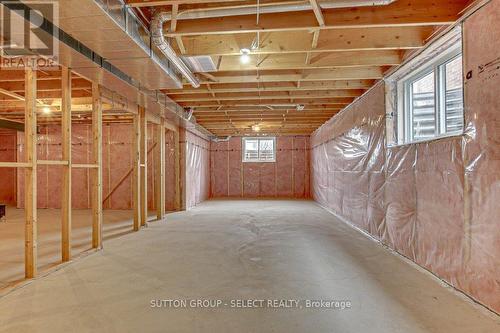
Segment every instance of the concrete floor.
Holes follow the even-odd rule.
[[[24,279],[24,210],[8,207],[5,221],[0,223],[0,289],[17,284]],[[38,266],[41,273],[61,264],[61,211],[56,209],[38,209]],[[72,215],[72,255],[77,256],[91,248],[91,210],[75,210]],[[132,211],[116,210],[104,210],[103,241],[133,232]]]
[[[83,258],[0,299],[0,332],[342,332],[408,332],[500,332],[500,319],[449,288],[428,273],[417,268],[338,220],[313,202],[305,201],[209,201],[188,212],[169,214],[165,222],[154,223],[142,231],[107,240],[103,251]],[[216,308],[185,308],[151,308],[151,300],[195,300],[199,299],[222,300],[230,304],[231,300],[261,299],[265,300],[282,299],[300,300],[298,308],[233,308],[223,305]],[[333,300],[349,300],[353,306],[349,309],[305,309],[305,300]]]

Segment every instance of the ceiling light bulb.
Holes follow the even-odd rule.
[[[250,50],[245,48],[240,50],[241,55],[240,58],[240,62],[243,64],[248,64],[250,62],[250,58],[249,53],[250,55]]]
[[[48,107],[44,107],[42,110],[42,111],[44,114],[48,114],[51,113],[51,109]]]
[[[252,129],[254,132],[259,132],[260,130],[260,126],[258,125],[254,125],[253,124]]]

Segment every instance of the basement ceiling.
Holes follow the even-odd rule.
[[[456,21],[463,10],[470,4],[471,0],[397,0],[388,5],[330,9],[320,8],[332,0],[289,1],[275,0],[245,1],[183,0],[178,1],[156,0],[125,0],[145,25],[149,26],[153,11],[169,12],[173,19],[164,25],[164,32],[178,56],[204,60],[200,65],[212,64],[216,67],[195,73],[202,85],[195,89],[185,80],[181,90],[162,87],[162,91],[181,106],[192,111],[198,123],[217,136],[240,135],[255,135],[251,126],[260,125],[260,134],[277,135],[308,135],[375,84],[388,70],[400,64],[411,53],[423,47],[434,34]],[[0,96],[0,116],[22,117],[23,74],[0,71],[0,88],[18,95],[13,97],[4,94]],[[40,75],[40,97],[43,103],[56,106],[60,99],[60,77],[58,71]],[[84,111],[90,108],[90,82],[76,75],[73,83],[74,109]],[[309,6],[309,10],[271,13],[263,13],[266,6],[284,5]],[[253,14],[201,18],[208,11],[230,11],[235,9],[243,10],[253,9]],[[242,52],[245,48],[249,50],[247,62],[242,62]],[[348,0],[340,0],[336,3],[356,2]],[[198,18],[186,19],[190,15]]]
[[[312,5],[310,10],[275,13],[184,19],[190,10],[207,17],[205,10],[257,7],[257,1],[183,1],[127,0],[128,4],[136,9],[147,25],[154,10],[163,10],[171,13],[173,19],[164,26],[165,32],[178,54],[184,56],[210,56],[218,70],[214,72],[196,74],[201,83],[201,88],[193,88],[185,81],[183,89],[163,90],[184,108],[193,108],[197,122],[218,136],[252,134],[252,125],[259,124],[262,134],[284,135],[289,134],[309,134],[367,90],[391,68],[400,64],[409,53],[424,46],[427,40],[437,31],[457,20],[459,13],[469,4],[467,0],[444,1],[426,0],[415,1],[399,0],[388,5],[331,9],[321,9],[326,1],[287,1],[296,5]],[[259,11],[266,6],[286,4],[282,1],[260,0]],[[241,63],[241,49],[250,49],[248,63]]]

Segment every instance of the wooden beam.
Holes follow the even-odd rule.
[[[378,6],[375,11],[372,6],[352,8],[332,9],[322,11],[325,24],[321,29],[362,28],[368,29],[382,27],[399,27],[414,26],[447,25],[452,24],[458,19],[460,11],[467,5],[468,0],[447,1],[445,5],[433,0],[413,0],[409,1],[397,1],[390,5],[384,6]],[[260,14],[259,25],[255,24],[255,15],[246,15],[198,19],[194,22],[190,20],[178,20],[176,32],[167,34],[168,36],[191,35],[200,35],[228,33],[237,34],[276,31],[292,31],[303,30],[310,31],[318,28],[316,17],[313,12],[299,11],[278,13]]]
[[[147,187],[147,167],[148,163],[147,152],[147,141],[148,137],[147,130],[147,120],[146,111],[143,106],[139,106],[140,126],[140,165],[141,169],[140,174],[140,192],[141,226],[146,226],[147,222],[148,214]]]
[[[321,8],[318,4],[316,0],[309,0],[313,9],[314,14],[318,22],[319,26],[323,27],[324,25],[325,27],[325,22]]]
[[[304,69],[321,69],[340,68],[345,67],[350,68],[372,66],[393,66],[401,64],[402,60],[400,51],[396,50],[383,50],[381,51],[353,51],[330,53],[307,53],[308,61],[304,62],[304,54],[299,53],[285,54],[268,54],[265,62],[259,65],[259,59],[262,55],[250,55],[250,60],[248,64],[242,64],[238,56],[224,56],[220,67],[220,71],[237,71],[269,70]]]
[[[156,126],[157,128],[157,136],[156,141],[157,145],[156,150],[156,157],[155,161],[156,163],[155,174],[156,172],[155,178],[156,182],[155,187],[155,197],[157,216],[158,221],[164,218],[165,212],[165,170],[166,166],[165,165],[165,120],[166,119],[162,118],[160,124]]]
[[[20,132],[24,132],[24,123],[19,121],[13,121],[9,119],[1,117],[0,120],[0,128],[7,129],[12,129]]]
[[[170,32],[175,32],[177,24],[177,17],[178,13],[179,5],[178,3],[174,3],[172,6],[171,18],[170,25]],[[186,53],[186,49],[185,47],[181,36],[177,36],[173,38],[177,41],[176,42],[178,47],[181,54],[185,54]]]
[[[31,168],[32,164],[31,163],[17,162],[0,162],[0,168]]]
[[[255,83],[245,83],[245,82],[214,85],[210,87],[210,90],[202,87],[198,88],[186,87],[183,89],[172,89],[162,91],[170,95],[173,94],[177,95],[192,94],[223,93],[252,92],[281,92],[288,91],[292,92],[321,91],[355,89],[368,89],[374,84],[374,80],[339,80],[335,81],[303,82],[299,87],[293,82]]]
[[[294,99],[293,102],[281,99],[268,99],[264,97],[260,100],[250,99],[244,99],[233,101],[231,100],[227,101],[223,100],[218,103],[213,101],[197,102],[179,102],[180,105],[184,107],[213,107],[222,105],[225,106],[237,107],[242,106],[259,106],[264,105],[294,108],[297,104],[312,105],[344,105],[346,106],[354,101],[354,97],[349,97],[327,98],[319,99],[314,97],[305,99]]]
[[[37,274],[37,125],[36,112],[37,72],[30,68],[26,68],[25,73],[25,139],[24,148],[25,162],[31,164],[31,168],[25,168],[24,190],[25,198],[25,273],[26,278],[34,278]]]
[[[327,91],[327,90],[300,92],[259,92],[259,94],[252,92],[224,93],[219,93],[216,98],[209,94],[182,94],[178,95],[174,94],[170,94],[169,97],[173,99],[177,102],[186,102],[209,101],[215,100],[220,101],[234,100],[236,101],[246,99],[244,100],[282,99],[288,99],[323,98],[346,97],[358,97],[366,91],[364,90],[349,89],[347,90],[335,90]]]
[[[274,82],[301,81],[326,81],[379,79],[383,77],[384,69],[380,67],[358,67],[356,68],[344,68],[304,70],[285,70],[253,72],[253,71],[240,73],[228,72],[219,72],[215,75],[211,75],[218,81],[200,81],[201,84],[209,83],[213,85],[224,83],[255,83],[259,82],[264,83]]]
[[[13,98],[18,100],[23,101],[25,100],[24,96],[22,96],[18,94],[7,90],[2,88],[0,88],[0,94],[2,94]]]
[[[294,38],[290,38],[290,32],[269,32],[261,34],[262,40],[258,50],[253,50],[251,54],[280,54],[320,52],[325,53],[353,51],[382,50],[411,50],[423,47],[425,41],[439,26],[410,26],[406,27],[387,27],[367,29],[363,28],[353,29],[338,29],[324,30],[316,29],[312,31],[293,31]],[[241,34],[203,35],[183,36],[186,48],[186,55],[193,56],[200,55],[223,56],[227,55],[240,56],[240,45],[250,45],[255,37],[255,33]]]
[[[80,164],[72,163],[72,168],[77,169],[97,169],[99,166],[96,164]]]
[[[93,139],[92,144],[92,163],[98,166],[91,170],[92,196],[92,214],[93,218],[92,239],[92,247],[98,249],[102,248],[102,226],[103,222],[102,193],[102,104],[99,84],[93,81],[92,86],[93,112],[92,110],[92,135]]]
[[[171,32],[175,32],[177,24],[177,17],[179,5],[178,3],[173,3],[172,6],[170,26],[170,30]]]
[[[62,223],[61,227],[62,239],[61,245],[62,261],[65,262],[71,260],[71,241],[72,219],[72,160],[71,156],[72,144],[71,107],[71,71],[68,67],[63,67],[62,72],[62,83],[61,87],[62,91],[61,114],[61,128],[62,136],[61,140],[62,150],[62,160],[68,163],[62,167],[62,194],[61,213]]]
[[[133,182],[132,186],[133,196],[134,221],[133,225],[134,231],[139,231],[141,222],[141,182],[140,151],[141,133],[140,118],[139,114],[133,115],[133,148],[132,152],[133,164]]]

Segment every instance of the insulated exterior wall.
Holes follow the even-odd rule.
[[[16,182],[17,168],[0,168],[0,203],[8,205],[16,205]],[[14,130],[0,129],[0,162],[17,162],[17,132]]]
[[[181,153],[184,157],[185,178],[184,180],[185,184],[186,208],[189,209],[208,199],[210,192],[210,142],[198,134],[188,130],[180,129],[180,138]]]
[[[132,124],[106,123],[103,126],[103,198],[107,197],[111,190],[115,189],[109,198],[104,201],[103,207],[107,209],[128,210],[133,209],[132,186],[132,165],[133,161],[132,150]],[[60,208],[61,202],[61,166],[38,165],[38,208]],[[39,127],[38,142],[38,160],[62,160],[60,125],[43,125]],[[89,164],[92,138],[91,125],[83,124],[72,124],[72,156],[74,164]],[[76,209],[89,209],[91,200],[90,195],[90,175],[88,169],[72,168],[72,206]],[[173,210],[175,195],[174,189],[175,179],[173,153],[167,150],[166,197],[166,206],[168,210]],[[148,195],[149,207],[153,207],[154,171],[154,155],[152,150],[148,155],[149,160],[148,181]],[[17,206],[21,209],[24,205],[24,177],[21,172],[17,178]],[[17,159],[22,162],[22,156],[24,137],[23,133],[17,133]],[[154,143],[151,138],[153,134],[153,127],[148,128],[148,147],[151,148]],[[16,185],[10,187],[15,192]],[[173,138],[169,144],[173,146]],[[14,140],[14,154],[16,152]]]
[[[465,227],[469,229],[469,240],[465,247],[465,274],[467,278],[462,285],[466,291],[500,313],[500,203],[500,46],[500,0],[494,0],[466,21],[464,25],[464,42],[466,83],[465,88],[467,136],[463,139],[464,149],[466,193],[468,198],[465,208]]]
[[[500,258],[500,219],[500,129],[498,125],[500,106],[498,95],[500,84],[500,68],[498,64],[500,57],[500,0],[494,0],[464,22],[464,34],[465,112],[465,135],[422,143],[391,147],[386,147],[385,106],[385,89],[383,81],[315,132],[311,138],[312,152],[312,185],[314,199],[335,213],[492,309],[500,313]]]
[[[283,136],[276,138],[276,163],[242,163],[242,137],[233,137],[229,141],[217,142],[211,142],[211,197],[217,198],[230,197],[245,197],[249,198],[270,197],[293,198],[310,198],[309,167],[309,161],[310,145],[308,136]]]

